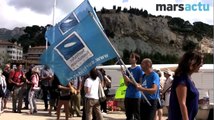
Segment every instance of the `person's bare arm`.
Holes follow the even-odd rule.
[[[177,96],[180,108],[180,109],[182,116],[182,120],[189,120],[188,116],[188,112],[186,104],[187,92],[187,87],[184,85],[181,84],[177,86],[176,91]]]
[[[134,84],[132,85],[136,84],[132,81],[134,80],[132,80],[126,75],[125,71],[121,66],[121,71],[124,81],[124,82],[127,87],[129,83]]]
[[[125,85],[127,86],[129,83],[134,84],[133,80],[130,79],[127,75],[123,74],[123,77]]]
[[[157,91],[158,87],[156,84],[153,84],[151,88],[147,88],[143,87],[139,84],[137,84],[137,89],[143,92],[150,93],[148,94],[153,94]]]
[[[91,89],[90,88],[85,86],[84,89],[85,93],[90,93]]]
[[[70,90],[70,88],[66,86],[58,85],[58,88],[61,89],[66,90]]]

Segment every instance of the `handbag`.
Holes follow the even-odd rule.
[[[102,102],[106,100],[106,97],[102,86],[100,82],[99,84],[98,93],[99,101]]]

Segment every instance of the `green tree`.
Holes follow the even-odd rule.
[[[12,43],[18,42],[17,41],[17,39],[13,38],[9,40],[8,41]]]
[[[40,27],[36,25],[34,25],[31,27],[29,26],[25,28],[24,32],[26,33],[22,35],[18,38],[18,39],[17,43],[22,45],[23,49],[23,53],[27,53],[29,46],[33,46],[31,47],[45,45],[45,37],[44,37],[46,29],[45,27]]]
[[[120,13],[121,11],[121,7],[119,6],[116,11],[116,13]]]
[[[6,54],[0,53],[0,60],[1,64],[4,64],[2,65],[9,63],[10,59],[8,54]]]
[[[123,56],[122,60],[123,60],[125,64],[129,64],[129,57],[131,52],[125,49],[123,51]]]
[[[126,9],[125,7],[123,10],[124,13],[127,13],[128,11],[127,7]]]
[[[148,17],[148,12],[149,11],[145,10],[144,9],[142,17],[143,16],[144,17]]]
[[[194,22],[193,25],[194,25],[193,28],[194,33],[198,36],[205,36],[206,35],[212,38],[213,36],[213,25],[209,25],[202,22]]]
[[[214,60],[213,62],[214,58],[213,54],[207,53],[205,53],[204,56],[204,64],[213,64]]]
[[[195,49],[197,45],[197,43],[195,43],[192,41],[184,41],[183,43],[182,50],[186,52],[187,51],[191,51]]]

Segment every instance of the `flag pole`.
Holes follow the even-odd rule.
[[[53,9],[53,24],[52,22],[53,26],[55,25],[55,14],[57,1],[55,0],[54,0]],[[52,39],[54,40],[51,40],[55,42],[55,28],[54,26],[53,29]],[[54,56],[55,57],[53,53],[55,51],[52,51],[53,57],[54,60]],[[53,67],[54,67],[54,66],[53,65]]]
[[[53,27],[55,24],[55,16],[56,4],[56,0],[54,0],[53,7],[53,14],[52,18],[53,16],[52,21],[52,22]],[[53,28],[53,32],[52,36],[53,42],[55,38],[55,27],[54,27]],[[48,47],[48,41],[46,39],[46,50]]]
[[[106,35],[101,28],[99,24],[94,17],[94,16],[90,11],[89,15],[90,14],[99,28],[102,32],[102,33],[105,37],[113,49],[115,53],[116,53],[119,60],[122,64],[125,69],[128,73],[130,75],[131,79],[134,83],[136,86],[137,83],[134,78],[133,76],[127,68],[125,64],[121,58],[119,54],[114,47]],[[141,92],[144,98],[151,107],[151,105],[150,103],[143,92]]]
[[[53,6],[53,10],[52,23],[53,26],[55,25],[55,14],[56,4],[56,0],[54,0]],[[52,38],[54,41],[55,37],[55,27],[53,27],[53,29]],[[48,48],[48,41],[46,38],[45,47],[46,51]],[[48,59],[47,55],[46,58],[47,59]],[[47,26],[46,31],[48,28]]]

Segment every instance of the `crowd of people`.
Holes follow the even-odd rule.
[[[98,113],[100,117],[97,120],[102,119],[102,114],[100,112],[107,113],[107,101],[99,102],[98,97],[98,93],[95,92],[99,90],[95,83],[94,85],[94,80],[97,80],[97,83],[101,83],[107,97],[109,90],[111,86],[111,77],[105,73],[105,69],[96,69],[95,71],[91,71],[88,75],[78,77],[74,79],[66,86],[61,84],[58,78],[50,68],[46,65],[42,68],[38,66],[30,65],[25,71],[22,64],[18,64],[12,69],[10,64],[6,64],[3,69],[0,69],[0,114],[6,109],[8,108],[7,103],[8,99],[12,97],[12,112],[17,113],[22,113],[22,109],[27,109],[30,111],[26,114],[34,114],[38,112],[36,101],[36,95],[42,95],[42,99],[44,102],[44,107],[43,111],[47,111],[49,116],[53,115],[54,110],[58,120],[60,118],[61,108],[64,104],[64,108],[65,116],[66,120],[70,117],[76,116],[77,117],[81,117],[86,120],[90,119],[91,111],[93,108],[93,115],[97,116]],[[97,99],[94,103],[94,106],[91,106],[90,102],[88,102],[88,99]],[[84,106],[84,110],[82,115],[80,105]],[[97,109],[94,110],[95,105]],[[97,119],[95,117],[92,119]]]
[[[28,71],[24,72],[21,64],[17,65],[16,69],[10,69],[10,64],[6,64],[3,70],[0,69],[0,112],[7,108],[7,102],[10,95],[12,98],[12,111],[15,113],[21,113],[23,109],[29,109],[28,114],[34,114],[38,111],[35,99],[35,93],[42,90],[44,105],[44,111],[48,111],[48,115],[52,116],[52,111],[56,110],[57,120],[59,120],[62,105],[64,105],[65,118],[73,117],[76,113],[76,117],[82,117],[82,120],[103,120],[102,112],[107,113],[107,100],[99,102],[98,88],[101,83],[107,97],[110,87],[111,89],[111,77],[105,73],[105,69],[99,69],[93,68],[87,75],[75,78],[66,86],[62,85],[57,77],[51,69],[46,65],[42,70],[37,66],[30,65]],[[144,58],[141,62],[140,66],[136,65],[140,60],[139,54],[133,53],[131,54],[129,59],[131,66],[126,70],[121,65],[121,73],[124,79],[124,82],[127,87],[124,101],[126,120],[161,120],[162,116],[162,109],[164,105],[168,110],[168,120],[193,120],[197,113],[198,107],[198,96],[199,94],[191,79],[192,73],[197,72],[203,63],[203,56],[197,52],[187,52],[181,59],[175,72],[175,74],[169,70],[165,70],[163,73],[165,81],[162,85],[161,78],[162,75],[159,70],[154,70],[152,66],[152,60],[148,58]],[[83,113],[80,108],[81,104],[83,105]],[[25,106],[22,108],[23,100],[24,99]]]

